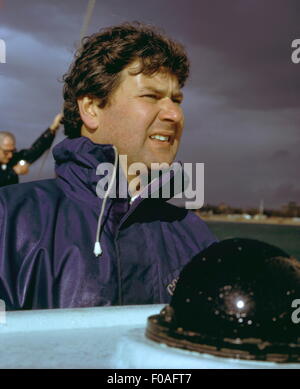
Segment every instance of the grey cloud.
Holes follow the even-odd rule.
[[[205,163],[205,202],[227,202],[232,205],[258,205],[260,198],[265,198],[268,204],[278,206],[298,195],[300,135],[299,131],[300,115],[298,107],[300,99],[300,65],[291,64],[291,41],[299,36],[299,23],[300,5],[298,1],[260,0],[245,1],[241,0],[222,1],[218,0],[172,0],[132,1],[112,0],[104,2],[98,0],[88,33],[96,31],[101,27],[129,20],[139,20],[163,27],[167,33],[186,45],[192,61],[191,77],[185,89],[185,99],[186,127],[177,159]],[[0,67],[1,99],[1,116],[0,127],[16,133],[19,147],[27,147],[50,122],[61,105],[61,84],[57,81],[67,69],[78,38],[87,2],[79,0],[31,0],[23,1],[11,0],[5,2],[0,12],[0,38],[6,38],[8,51],[8,63]],[[53,176],[53,161],[50,153],[43,171],[43,177]],[[39,161],[23,180],[37,179],[41,161]],[[61,132],[57,141],[63,137]]]
[[[280,161],[289,157],[290,156],[290,152],[287,150],[277,150],[272,154],[271,159],[276,161],[278,160]]]

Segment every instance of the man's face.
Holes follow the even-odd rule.
[[[0,146],[0,163],[3,164],[7,164],[11,159],[15,150],[15,142],[12,138],[8,137],[5,137],[3,140],[2,144]]]
[[[123,70],[121,74],[122,80],[116,91],[112,95],[110,101],[102,110],[95,142],[113,144],[117,147],[119,154],[127,155],[128,166],[134,162],[143,162],[149,169],[153,162],[160,163],[165,162],[170,164],[174,161],[179,145],[183,129],[183,122],[184,118],[181,106],[182,96],[176,76],[166,72],[160,72],[148,77],[143,74],[131,75],[128,70],[136,69],[138,61]],[[168,140],[151,139],[155,135],[162,136]]]

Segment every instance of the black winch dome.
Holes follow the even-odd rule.
[[[181,273],[170,306],[164,308],[160,315],[149,318],[147,334],[151,339],[161,341],[167,344],[216,355],[250,359],[283,361],[300,361],[300,325],[293,323],[291,316],[294,309],[292,305],[293,300],[300,298],[300,263],[279,248],[257,240],[236,238],[216,243],[193,258]]]

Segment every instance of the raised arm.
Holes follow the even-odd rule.
[[[35,141],[29,149],[24,149],[18,152],[18,160],[23,159],[27,162],[31,164],[37,160],[46,150],[50,148],[53,142],[56,132],[59,128],[61,123],[62,116],[61,112],[55,116],[55,117],[52,123],[48,129],[42,133],[40,137]]]

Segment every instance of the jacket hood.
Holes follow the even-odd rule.
[[[61,185],[67,194],[78,200],[99,206],[100,203],[96,193],[96,187],[101,176],[96,174],[97,166],[102,162],[114,163],[115,154],[112,144],[97,144],[85,137],[80,137],[73,139],[66,138],[54,147],[53,154],[55,161],[55,171]]]
[[[75,139],[66,138],[61,142],[54,147],[53,152],[54,157],[56,162],[56,166],[58,167],[65,163],[73,162],[83,167],[92,169],[96,169],[99,163],[103,161],[109,162],[113,162],[114,158],[114,152],[111,144],[97,144],[93,142],[87,137],[82,136]]]

